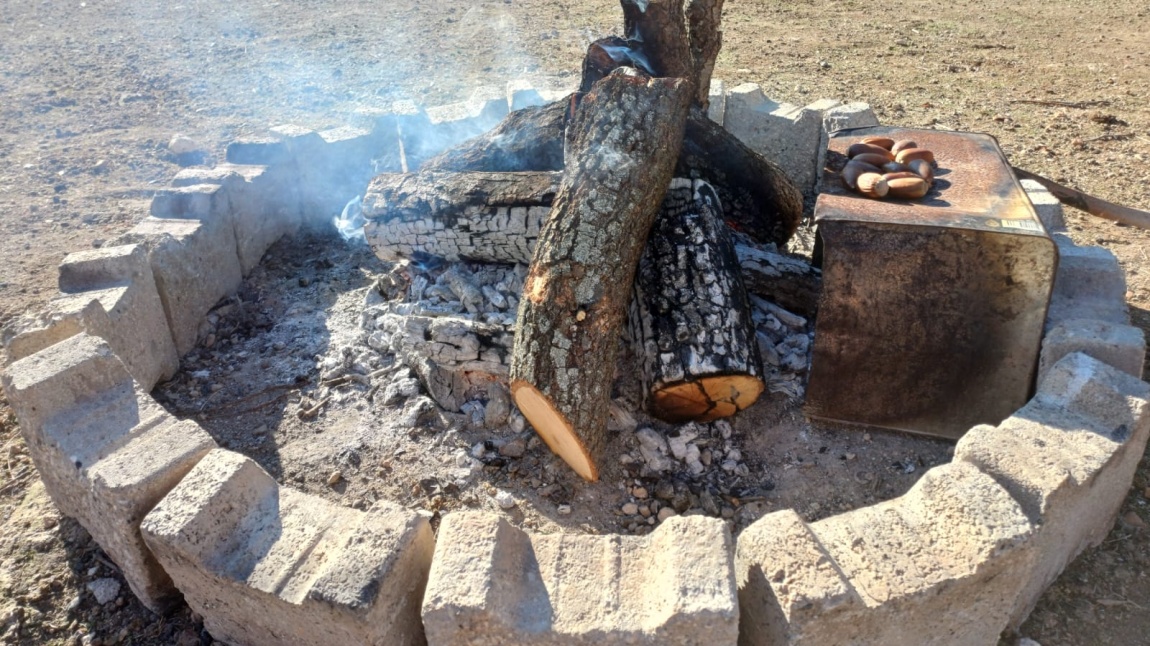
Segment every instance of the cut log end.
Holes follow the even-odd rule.
[[[594,463],[587,448],[579,438],[571,424],[538,389],[523,381],[513,381],[511,385],[512,396],[520,411],[552,451],[559,456],[581,476],[588,481],[594,482],[598,480],[598,468]]]
[[[651,413],[665,421],[676,423],[691,421],[707,422],[730,416],[752,405],[763,392],[765,386],[761,379],[747,375],[724,375],[704,377],[694,381],[677,383],[662,387],[652,393]]]

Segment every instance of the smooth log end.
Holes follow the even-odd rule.
[[[587,481],[596,482],[599,477],[598,470],[586,446],[576,433],[573,426],[538,389],[524,381],[513,381],[511,385],[512,396],[520,411],[551,450],[559,456],[581,476]]]
[[[667,422],[680,423],[691,421],[706,422],[730,416],[752,405],[766,388],[761,379],[748,375],[722,375],[705,377],[687,382],[679,382],[657,388],[652,393],[650,407],[651,414]]]

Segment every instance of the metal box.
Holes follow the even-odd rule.
[[[844,131],[832,136],[815,214],[818,236],[816,259],[822,263],[824,287],[817,320],[806,406],[809,417],[957,439],[975,424],[997,424],[1025,404],[1032,392],[1045,318],[1058,261],[1057,251],[996,141],[983,134],[878,127]],[[916,201],[868,199],[848,189],[839,177],[848,147],[868,135],[912,140],[933,151],[937,165],[935,183],[926,197]]]

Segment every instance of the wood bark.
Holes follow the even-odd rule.
[[[533,243],[559,189],[562,174],[549,172],[517,173],[421,173],[415,174],[382,174],[373,179],[363,200],[366,239],[378,257],[391,261],[403,258],[419,259],[422,254],[438,256],[452,261],[466,259],[487,262],[516,262],[525,264],[530,261]]]
[[[630,299],[636,265],[672,175],[682,141],[691,94],[689,85],[679,79],[652,79],[622,68],[596,84],[580,103],[572,122],[563,178],[552,212],[542,228],[521,299],[511,366],[511,391],[516,404],[547,444],[585,479],[596,480],[606,438],[611,385],[617,357],[614,350]]]
[[[709,90],[714,67],[722,42],[722,34],[720,28],[724,0],[688,0],[686,12],[689,35],[689,44],[692,63],[692,75],[696,88],[695,104],[705,113],[709,104]]]
[[[775,303],[788,310],[811,319],[816,315],[822,288],[821,271],[805,260],[752,246],[736,245],[735,249],[745,287],[749,292]]]
[[[753,403],[765,388],[751,311],[740,274],[739,262],[727,228],[722,223],[718,197],[706,182],[677,179],[668,191],[639,264],[631,310],[631,338],[640,361],[647,411],[668,422],[707,421],[729,416]]]
[[[494,129],[446,151],[425,163],[420,170],[424,172],[466,171],[483,172],[561,171],[563,167],[563,133],[566,127],[569,109],[567,101],[558,101],[547,105],[530,107],[512,112]]]

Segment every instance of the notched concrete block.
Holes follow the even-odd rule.
[[[444,645],[483,644],[597,645],[602,644],[734,644],[737,639],[738,610],[731,561],[731,538],[723,522],[703,517],[676,517],[666,521],[648,537],[561,535],[529,535],[492,514],[464,512],[448,515],[443,520],[423,607],[423,617],[429,643]]]
[[[743,84],[732,89],[727,97],[724,127],[757,153],[779,165],[800,190],[807,194],[813,189],[822,127],[822,113],[790,104],[780,104],[766,98],[757,84]]]
[[[1141,328],[1098,320],[1071,319],[1059,322],[1047,331],[1042,343],[1039,366],[1039,382],[1064,357],[1076,352],[1081,352],[1135,377],[1141,379],[1146,355],[1146,340]]]
[[[1010,628],[1017,628],[1029,614],[1045,589],[1084,548],[1098,544],[1110,531],[1150,435],[1150,386],[1083,354],[1071,354],[1050,369],[1033,400],[997,427],[979,426],[967,433],[956,446],[955,460],[972,463],[1004,486],[1019,503],[1038,528],[1034,542],[1035,561],[1031,569],[1019,575],[1027,584],[1011,608]]]
[[[126,234],[116,239],[115,244],[140,244],[146,248],[158,291],[178,354],[182,356],[195,347],[197,332],[202,318],[217,301],[239,288],[243,275],[237,250],[234,221],[231,217],[202,219],[170,219],[147,217]],[[189,187],[199,193],[201,186]]]
[[[903,497],[818,521],[807,528],[814,539],[805,536],[795,520],[770,516],[763,519],[780,527],[759,530],[754,525],[740,554],[740,572],[756,566],[764,573],[756,585],[747,573],[743,597],[758,607],[743,607],[742,613],[766,612],[767,619],[741,635],[741,644],[888,644],[892,645],[993,644],[1007,623],[1010,607],[1023,584],[1017,574],[1025,571],[1034,558],[1029,545],[1035,528],[1007,491],[971,464],[957,462],[933,468]],[[795,593],[827,606],[826,612],[798,612],[792,603]],[[820,566],[794,562],[783,547],[796,545]],[[772,570],[774,562],[785,566]]]
[[[44,312],[16,323],[6,343],[10,360],[21,359],[82,331],[104,339],[127,367],[130,374],[146,390],[175,374],[179,364],[179,359],[158,292],[146,250],[137,245],[122,245],[74,253],[67,255],[59,268],[59,286],[62,293],[52,300]]]
[[[425,517],[386,503],[366,513],[333,505],[321,499],[280,486],[251,459],[225,450],[214,450],[143,520],[142,529],[145,540],[215,639],[234,644],[326,645],[331,644],[409,645],[425,643],[418,611],[434,547],[430,527]]]
[[[145,515],[215,444],[209,435],[193,422],[178,422],[141,389],[104,341],[83,332],[14,363],[0,377],[46,490],[63,513],[78,520],[121,569],[133,592],[152,610],[162,611],[179,598],[169,577],[143,543],[138,526]]]

